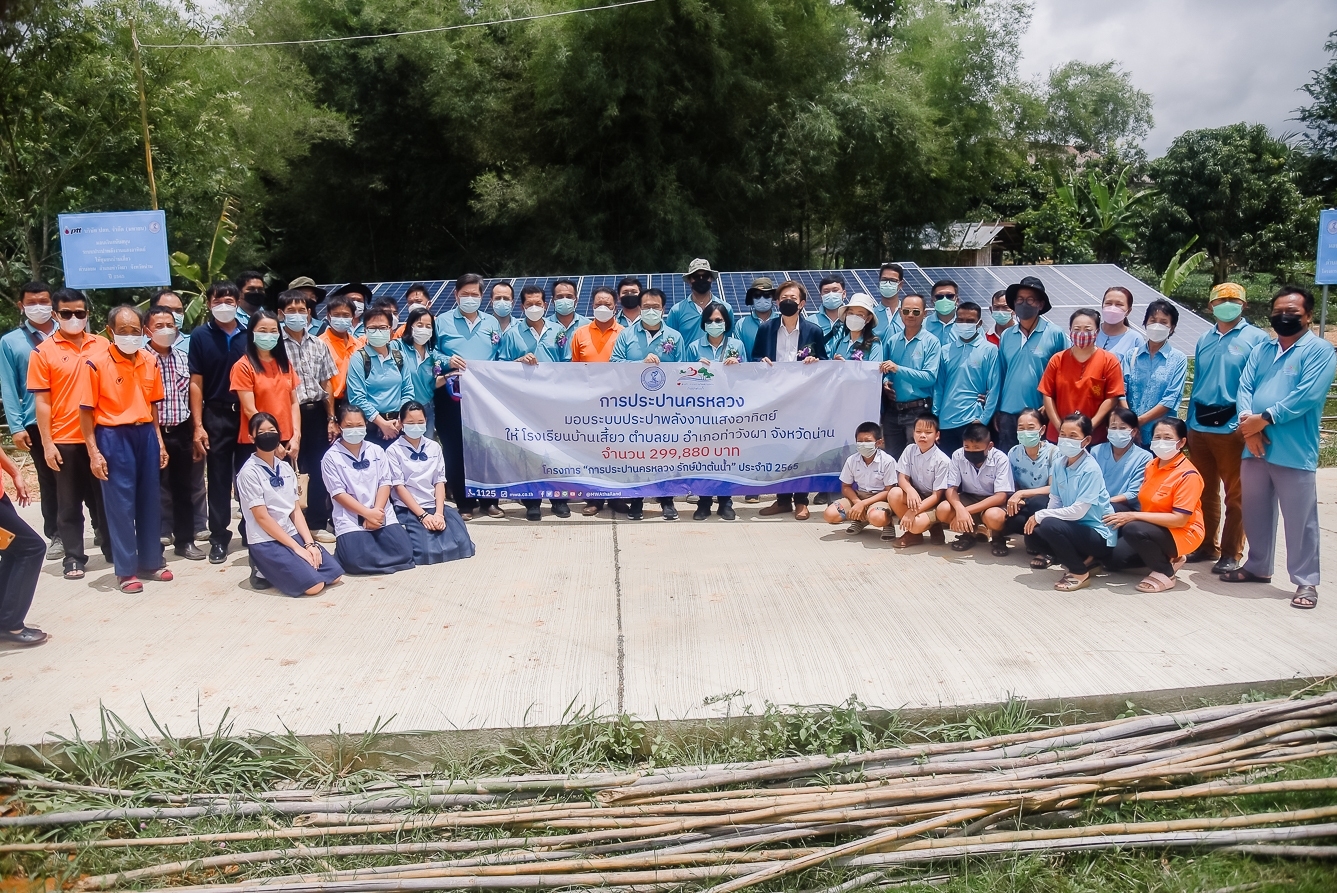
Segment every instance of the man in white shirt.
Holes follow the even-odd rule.
[[[1008,551],[1004,529],[1006,522],[1006,501],[1016,489],[1008,456],[993,446],[992,437],[987,427],[978,422],[966,426],[963,435],[964,445],[951,456],[945,500],[938,504],[936,511],[938,523],[948,525],[959,534],[951,546],[954,551],[965,552],[977,542],[976,531],[981,524],[991,532],[992,551],[995,556],[1005,556]]]
[[[858,425],[855,437],[856,453],[848,458],[841,472],[841,498],[828,505],[824,513],[825,520],[831,524],[849,523],[846,533],[856,535],[870,525],[879,529],[885,529],[893,521],[887,500],[891,489],[897,482],[897,465],[895,459],[883,451],[882,431],[878,423],[870,421]]]

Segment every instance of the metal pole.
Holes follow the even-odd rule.
[[[1326,338],[1326,321],[1328,305],[1328,292],[1329,286],[1324,283],[1322,291],[1322,305],[1320,313],[1320,338]]]

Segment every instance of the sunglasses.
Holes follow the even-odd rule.
[[[899,312],[902,316],[917,317],[923,315],[923,310],[916,308],[901,308]]]
[[[773,298],[775,291],[755,290],[751,290],[746,293],[746,297],[750,299],[763,298]]]
[[[88,310],[71,310],[63,309],[55,312],[62,319],[68,320],[72,318],[76,318],[82,320],[88,317]]]

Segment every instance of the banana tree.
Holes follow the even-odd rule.
[[[186,254],[179,251],[171,253],[169,260],[174,275],[191,283],[195,290],[183,290],[181,294],[186,303],[185,314],[187,326],[194,328],[202,318],[205,311],[204,296],[209,284],[218,279],[225,264],[230,247],[235,240],[238,229],[237,216],[239,212],[239,205],[236,199],[226,195],[216,224],[207,259],[203,269]]]
[[[1060,200],[1075,210],[1081,220],[1084,234],[1099,263],[1118,263],[1132,248],[1137,210],[1155,193],[1153,188],[1134,193],[1127,184],[1131,168],[1125,167],[1112,184],[1100,179],[1094,171],[1088,171],[1084,182],[1073,176],[1056,190]]]
[[[1174,254],[1163,273],[1159,285],[1159,292],[1168,297],[1208,258],[1207,251],[1200,250],[1186,258],[1182,256],[1197,242],[1198,238],[1195,234],[1191,239]]]

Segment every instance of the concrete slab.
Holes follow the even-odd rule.
[[[363,731],[380,722],[390,731],[473,729],[557,723],[570,704],[669,720],[737,715],[743,705],[836,703],[853,694],[874,707],[938,707],[994,702],[1013,694],[1041,700],[1230,685],[1337,673],[1337,608],[1328,597],[1313,612],[1291,610],[1284,571],[1272,587],[1229,587],[1193,565],[1174,594],[1147,596],[1135,591],[1136,576],[1113,575],[1072,596],[1052,591],[1056,571],[1031,573],[1019,548],[1007,559],[923,548],[897,554],[870,533],[854,538],[817,520],[761,519],[740,504],[740,520],[666,523],[573,519],[530,524],[518,519],[473,522],[477,558],[382,578],[355,578],[310,600],[250,591],[244,552],[218,567],[171,558],[178,579],[130,597],[116,591],[110,569],[95,559],[84,582],[64,582],[54,561],[46,568],[29,621],[53,633],[50,644],[34,650],[0,650],[0,727],[10,743],[36,743],[71,731],[71,720],[95,734],[99,702],[139,728],[151,728],[147,711],[178,734],[214,726],[226,712],[239,731]],[[1319,474],[1324,556],[1337,555],[1337,469]]]

